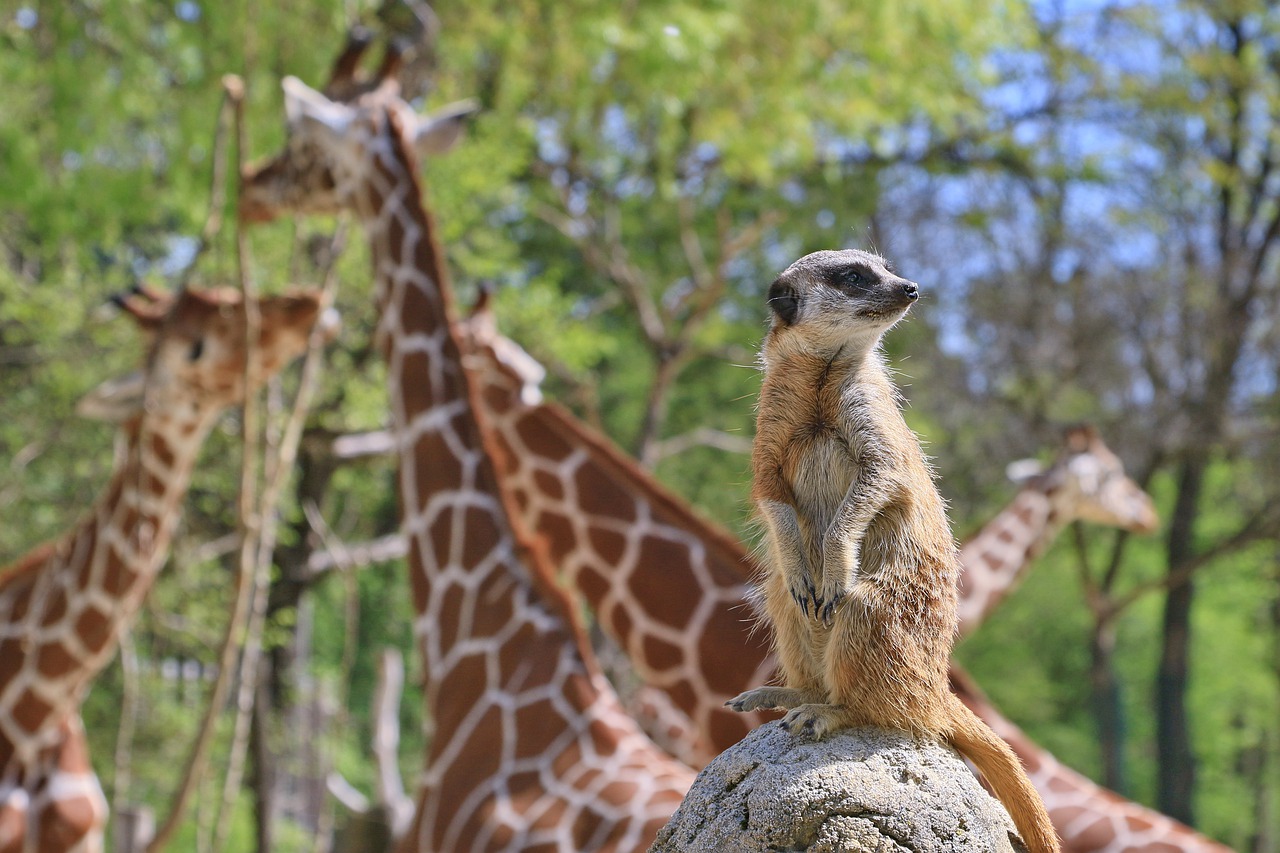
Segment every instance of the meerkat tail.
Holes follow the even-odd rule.
[[[1041,798],[1012,749],[954,695],[949,695],[952,728],[946,737],[960,753],[974,764],[1011,816],[1018,831],[1031,853],[1060,853],[1060,842]]]

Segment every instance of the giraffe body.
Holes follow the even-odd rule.
[[[482,391],[477,397],[498,434],[500,471],[528,523],[545,541],[557,564],[633,661],[638,674],[689,721],[681,755],[697,766],[737,742],[755,723],[722,707],[728,697],[776,677],[777,663],[762,632],[752,632],[745,582],[761,570],[741,544],[670,494],[630,458],[555,403],[543,401],[538,385],[546,371],[514,342],[500,335],[486,306],[460,325]],[[1121,463],[1092,428],[1072,428],[1053,464],[1028,479],[1012,502],[961,549],[960,634],[972,632],[1067,522],[1082,518],[1143,533],[1156,527],[1150,498],[1125,475]],[[1101,788],[1034,744],[995,710],[960,669],[951,665],[951,685],[958,696],[1012,746],[1044,800],[1066,850],[1076,853],[1224,853],[1227,849],[1167,817]],[[629,530],[622,553],[604,547],[622,541]],[[1045,508],[1044,514],[1027,514],[1026,505]],[[976,618],[963,619],[968,604]]]
[[[432,724],[430,752],[420,782],[417,812],[401,848],[420,851],[637,850],[645,848],[676,807],[692,780],[691,770],[656,749],[623,710],[590,656],[572,604],[529,539],[496,479],[486,428],[475,418],[476,405],[451,323],[452,309],[443,258],[421,195],[412,153],[416,124],[400,107],[390,80],[359,95],[353,105],[337,104],[291,80],[285,84],[291,143],[282,156],[246,176],[244,210],[257,219],[282,209],[312,209],[314,205],[298,196],[298,186],[333,186],[330,202],[356,212],[371,243],[380,312],[378,338],[388,358],[393,430],[397,436],[402,525],[409,543],[408,559],[418,642],[426,664],[425,702]],[[328,177],[311,180],[318,169]]]
[[[155,336],[143,372],[122,382],[108,383],[87,407],[122,419],[124,451],[108,485],[86,518],[60,540],[38,548],[0,574],[0,851],[100,851],[107,804],[90,765],[78,709],[93,680],[114,653],[120,636],[132,621],[163,562],[199,448],[221,411],[244,398],[244,312],[236,292],[189,292],[152,306],[126,305],[141,324]],[[305,349],[310,331],[322,312],[318,294],[267,297],[260,305],[262,336],[256,349],[260,377],[274,373]]]

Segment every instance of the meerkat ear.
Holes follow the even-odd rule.
[[[770,286],[767,300],[769,305],[781,322],[787,325],[791,325],[795,322],[800,306],[800,299],[798,294],[792,286],[781,278],[777,278]]]

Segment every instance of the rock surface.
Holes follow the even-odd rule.
[[[703,768],[683,802],[650,849],[650,853],[752,853],[787,851],[814,853],[843,853],[857,851],[909,851],[920,853],[968,851],[1024,851],[1004,808],[984,790],[957,754],[939,743],[916,743],[909,735],[872,729],[845,731],[816,744],[799,741],[774,722],[763,725]]]

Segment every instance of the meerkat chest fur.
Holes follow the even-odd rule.
[[[766,368],[756,439],[777,470],[775,494],[755,497],[780,500],[793,506],[809,562],[820,568],[829,540],[842,534],[838,524],[850,500],[860,499],[856,484],[865,486],[863,497],[879,504],[863,530],[848,533],[863,539],[860,575],[880,575],[896,562],[917,563],[926,549],[950,572],[949,557],[953,547],[944,508],[916,438],[901,415],[899,396],[878,353],[872,352],[860,359],[788,358]],[[947,584],[946,578],[932,577],[927,582]],[[769,483],[770,477],[757,477],[757,483]]]

